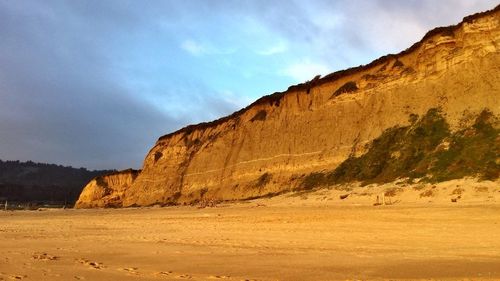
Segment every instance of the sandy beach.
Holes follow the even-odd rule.
[[[375,196],[361,196],[343,200],[337,198],[346,191],[327,190],[308,194],[288,194],[273,198],[230,204],[221,204],[213,208],[183,207],[73,210],[7,211],[0,212],[0,280],[214,280],[218,279],[233,280],[500,280],[500,205],[491,194],[487,196],[492,200],[471,200],[478,195],[471,195],[469,201],[454,203],[448,200],[401,202],[387,206],[374,206],[368,203]]]
[[[500,1],[476,0],[406,1],[373,0],[369,1],[262,1],[154,0],[148,1],[0,0],[0,281],[213,281],[500,281]]]

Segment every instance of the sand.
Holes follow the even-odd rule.
[[[376,192],[367,195],[355,190],[327,190],[304,194],[288,194],[273,198],[230,204],[222,204],[214,208],[181,207],[73,210],[11,211],[0,211],[0,280],[245,280],[500,280],[500,206],[497,194],[499,188],[493,184],[487,191],[479,189],[461,191],[464,201],[452,202],[448,199],[456,196],[453,189],[441,189],[438,196],[410,200],[412,192],[422,193],[426,189],[405,192],[391,199],[393,205],[373,206]],[[348,198],[340,200],[339,195],[350,193]]]

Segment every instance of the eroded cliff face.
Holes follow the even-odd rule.
[[[348,157],[361,155],[366,150],[365,145],[382,134],[387,128],[409,125],[412,116],[423,116],[430,108],[439,108],[454,131],[471,122],[472,117],[487,109],[495,115],[500,114],[500,8],[469,17],[457,26],[436,29],[427,34],[421,41],[402,53],[381,58],[368,65],[331,74],[323,78],[289,88],[286,92],[264,97],[248,107],[230,116],[213,122],[191,126],[160,138],[145,158],[143,169],[136,178],[113,184],[114,174],[104,178],[106,187],[97,181],[90,182],[80,197],[77,207],[150,205],[155,204],[190,203],[205,199],[229,200],[250,198],[292,190],[300,185],[304,177],[314,172],[332,170]],[[108,200],[110,196],[117,199]]]
[[[123,171],[117,172],[103,176],[100,176],[93,179],[86,185],[79,198],[75,206],[77,208],[111,207],[122,207],[123,196],[126,190],[130,187],[141,171],[129,169]]]

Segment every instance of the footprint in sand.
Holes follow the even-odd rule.
[[[9,279],[14,280],[21,280],[27,277],[27,275],[11,275],[10,274]]]
[[[32,255],[32,259],[44,261],[49,261],[58,260],[59,258],[60,257],[50,255],[46,253],[42,252],[43,253],[35,253]]]
[[[171,271],[160,271],[162,272],[158,272],[153,275],[162,276],[168,276],[174,273]]]
[[[136,275],[140,273],[137,272],[138,268],[136,267],[131,267],[127,268],[120,268],[119,270],[127,272],[129,274]]]
[[[187,274],[183,274],[176,276],[176,278],[185,279],[191,279],[192,277],[191,275]]]
[[[101,269],[105,268],[105,266],[101,263],[87,260],[82,258],[83,259],[79,259],[76,261],[80,263],[80,264],[88,266],[92,268],[100,270]]]
[[[73,277],[77,280],[83,280],[86,278],[82,276],[75,276]]]
[[[220,275],[214,275],[207,277],[210,279],[226,279],[230,278],[230,276]]]

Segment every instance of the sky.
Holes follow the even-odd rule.
[[[264,95],[285,90],[291,85],[310,80],[315,76],[367,63],[385,54],[400,52],[421,39],[433,27],[456,24],[466,15],[494,8],[496,0],[340,0],[334,1],[270,0],[213,0],[142,1],[114,0],[0,0],[0,159],[53,163],[93,169],[111,169],[140,168],[145,155],[159,137],[189,124],[213,120],[234,112]]]

